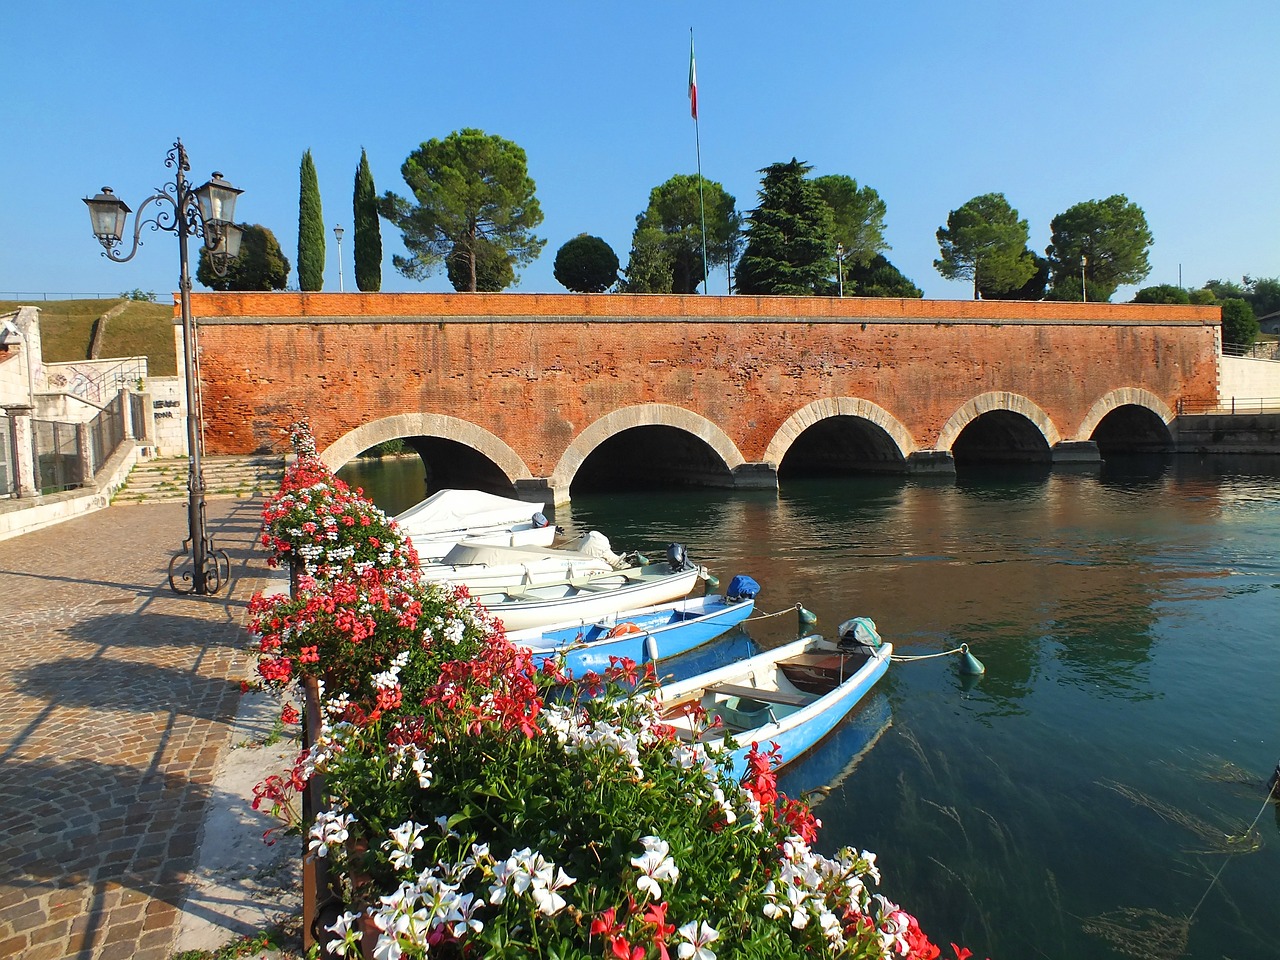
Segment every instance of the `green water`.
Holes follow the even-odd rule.
[[[773,612],[803,601],[828,631],[849,615],[869,615],[901,654],[931,654],[967,643],[988,668],[976,685],[965,684],[952,659],[895,664],[876,692],[888,728],[820,803],[823,848],[853,844],[878,853],[885,893],[916,914],[935,942],[967,944],[979,958],[1189,957],[1258,960],[1280,956],[1280,812],[1263,800],[1280,748],[1280,463],[1223,460],[1215,464],[1185,462],[1093,476],[1066,475],[925,481],[867,478],[787,483],[779,494],[702,491],[583,496],[554,516],[569,533],[598,528],[619,548],[659,551],[674,539],[721,578],[748,573],[764,586],[757,609]],[[391,513],[421,499],[421,470],[415,461],[395,461],[357,479]],[[793,616],[752,623],[751,636],[767,646],[795,635]]]

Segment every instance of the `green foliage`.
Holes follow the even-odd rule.
[[[299,289],[303,291],[318,291],[322,289],[325,260],[325,232],[317,174],[309,148],[303,155],[300,168],[299,218],[297,266]]]
[[[475,248],[475,270],[474,291],[479,292],[499,292],[514,283],[515,277],[511,260],[500,248],[486,240],[479,240]],[[456,246],[446,261],[446,274],[455,290],[460,292],[472,290],[471,257]]]
[[[759,193],[759,206],[748,215],[747,245],[737,268],[736,288],[742,294],[814,295],[828,290],[835,252],[833,211],[814,182],[805,178],[811,167],[794,158],[789,162],[772,164],[760,171],[764,175]]]
[[[1082,270],[1087,282],[1087,300],[1097,302],[1109,301],[1119,285],[1140,283],[1150,272],[1148,254],[1153,238],[1142,209],[1119,193],[1102,200],[1091,200],[1074,205],[1051,221],[1052,240],[1046,250],[1051,266],[1053,288],[1049,297],[1060,300],[1080,299]]]
[[[1020,218],[1002,193],[990,193],[972,199],[949,214],[946,227],[938,228],[937,236],[942,258],[933,262],[935,267],[946,279],[967,279],[973,281],[974,299],[979,299],[984,291],[999,294],[1022,287],[1036,274],[1035,258],[1027,248],[1028,222]]]
[[[120,293],[120,298],[138,302],[156,302],[158,296],[152,291],[144,291],[138,288]]]
[[[1233,281],[1217,280],[1207,280],[1203,288],[1209,290],[1214,296],[1216,300],[1221,301],[1231,298],[1247,299],[1248,292],[1242,284]]]
[[[1253,309],[1256,316],[1263,317],[1280,311],[1280,278],[1259,278],[1245,277],[1249,290],[1248,300]]]
[[[1239,298],[1228,298],[1222,301],[1222,334],[1224,344],[1230,344],[1247,348],[1252,345],[1259,335],[1260,328],[1252,307],[1246,300]]]
[[[258,224],[240,224],[243,234],[240,250],[237,257],[228,262],[226,276],[218,276],[205,247],[200,250],[196,278],[199,283],[211,289],[221,291],[264,291],[285,289],[290,267],[274,234],[270,229]]]
[[[401,437],[381,442],[361,452],[357,457],[368,459],[380,459],[387,456],[395,456],[407,452],[409,448]]]
[[[1188,293],[1180,287],[1172,284],[1161,284],[1142,288],[1136,292],[1132,302],[1136,303],[1159,304],[1187,304],[1191,302]]]
[[[696,293],[704,278],[702,213],[705,208],[707,268],[730,262],[740,230],[740,218],[736,210],[736,200],[720,183],[693,175],[677,174],[651,191],[648,206],[637,218],[633,239],[632,259],[653,260],[653,250],[642,249],[648,244],[661,247],[663,260],[669,260],[672,280],[670,290],[631,290],[637,292]],[[634,273],[629,264],[627,272],[629,277]],[[644,272],[638,265],[636,276]]]
[[[1050,275],[1050,265],[1048,260],[1035,254],[1028,247],[1024,253],[1036,265],[1032,275],[1022,286],[1005,290],[994,290],[980,283],[979,290],[981,299],[1002,300],[1037,301],[1046,299],[1046,292]]]
[[[535,260],[546,243],[532,232],[544,219],[535,194],[535,183],[528,173],[525,151],[514,143],[471,127],[425,142],[408,157],[400,170],[415,199],[411,200],[387,192],[379,203],[379,212],[401,229],[409,256],[393,258],[397,270],[410,279],[422,279],[451,256],[462,257],[468,281],[464,289],[479,290],[480,259],[487,245],[501,252],[512,271]]]
[[[833,239],[844,247],[844,268],[847,276],[853,265],[869,265],[875,256],[890,248],[884,239],[886,205],[873,188],[865,186],[860,188],[854,178],[844,175],[826,175],[812,179],[813,183],[831,209],[834,227]]]
[[[379,292],[381,285],[381,270],[383,253],[375,185],[364,148],[356,171],[353,193],[354,255],[354,275],[358,290],[365,292]]]
[[[1189,302],[1194,305],[1215,305],[1218,301],[1212,290],[1206,288],[1203,288],[1189,292]]]
[[[625,277],[620,284],[620,291],[630,293],[669,293],[673,292],[674,278],[673,268],[674,256],[666,245],[663,233],[655,227],[637,228],[633,236],[633,243],[630,258],[625,271]]]
[[[881,254],[877,253],[865,264],[846,262],[844,266],[844,279],[846,295],[850,294],[862,297],[897,298],[922,298],[924,293]]]
[[[583,233],[567,241],[557,252],[554,267],[554,277],[566,288],[575,292],[597,293],[605,291],[618,281],[619,259],[608,243],[601,238]]]

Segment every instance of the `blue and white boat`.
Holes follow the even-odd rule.
[[[754,595],[728,597],[715,594],[613,613],[591,621],[578,620],[511,632],[506,635],[512,643],[529,649],[536,655],[564,655],[566,667],[578,678],[588,671],[599,673],[610,666],[610,658],[627,658],[639,663],[650,660],[663,660],[683,654],[720,636],[746,620],[754,610]]]
[[[682,740],[698,740],[711,746],[724,745],[727,733],[738,746],[731,747],[734,777],[739,778],[746,772],[746,755],[753,741],[767,751],[773,742],[779,746],[783,766],[801,757],[828,735],[887,671],[893,644],[882,642],[872,621],[864,617],[842,623],[838,642],[812,635],[728,666],[663,686],[657,691],[665,724],[670,724]],[[719,717],[721,723],[709,727],[695,718],[692,708],[701,707],[708,719]]]

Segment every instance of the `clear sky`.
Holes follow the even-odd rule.
[[[317,165],[327,232],[326,291],[339,289],[334,223],[348,228],[342,246],[346,289],[353,289],[351,195],[361,148],[367,149],[378,192],[406,192],[399,166],[419,143],[471,125],[523,146],[544,214],[542,258],[523,271],[520,291],[560,291],[551,269],[558,246],[582,231],[603,237],[626,263],[632,229],[651,188],[678,172],[695,172],[695,139],[686,93],[690,27],[696,36],[703,175],[721,182],[745,212],[756,204],[760,167],[795,157],[812,164],[815,174],[842,173],[876,189],[887,204],[888,257],[931,298],[968,298],[971,287],[936,273],[936,231],[950,211],[976,195],[1000,191],[1030,224],[1032,248],[1043,253],[1052,217],[1078,202],[1123,193],[1144,209],[1155,238],[1148,284],[1280,275],[1280,60],[1280,4],[1273,0],[1088,0],[1064,5],[1032,2],[660,2],[376,2],[235,0],[213,3],[136,0],[118,3],[0,2],[0,298],[23,293],[177,289],[177,243],[170,234],[148,234],[136,259],[123,266],[102,259],[82,200],[106,184],[134,208],[169,176],[163,158],[176,136],[185,140],[198,184],[216,169],[243,191],[236,219],[267,225],[296,264],[299,162],[308,147]],[[389,258],[401,249],[398,230],[384,221],[384,291],[449,290],[444,274],[417,283],[397,275]],[[712,278],[710,293],[725,292],[724,275]]]

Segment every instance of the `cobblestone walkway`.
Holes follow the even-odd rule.
[[[241,500],[208,503],[208,532],[231,557],[232,583],[216,597],[177,596],[167,586],[167,563],[186,535],[186,504],[120,505],[0,544],[0,957],[161,960],[169,956],[205,810],[213,797],[213,773],[239,699],[239,679],[249,674],[242,630],[249,598],[266,569],[262,553],[254,550],[261,501]]]

